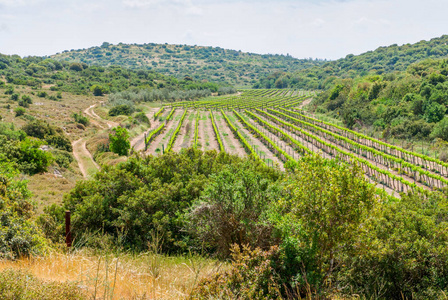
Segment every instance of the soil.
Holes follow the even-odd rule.
[[[148,150],[144,153],[155,155],[162,154],[162,143],[164,138],[170,131],[173,127],[173,131],[178,122],[176,119],[177,117],[182,115],[183,111],[178,109],[174,113],[172,118],[165,127],[163,131],[163,133],[159,134],[148,146]],[[165,141],[164,140],[165,148],[168,141],[169,140]],[[159,152],[155,152],[158,147],[160,150]]]
[[[216,138],[213,127],[211,119],[210,114],[209,112],[204,112],[203,115],[207,119],[203,120],[201,119],[199,122],[199,135],[198,139],[200,142],[202,151],[203,150],[214,150],[219,151],[219,145]]]
[[[284,170],[283,163],[278,157],[274,154],[257,138],[248,131],[233,113],[230,112],[226,114],[228,117],[232,117],[237,121],[233,122],[234,125],[246,139],[249,144],[254,145],[255,145],[255,149],[259,152],[263,152],[266,154],[260,155],[263,159],[263,156],[273,161],[274,165],[278,165],[280,169]]]
[[[214,115],[215,122],[219,132],[221,133],[225,150],[228,153],[242,157],[246,155],[247,155],[245,150],[237,138],[235,138],[233,133],[222,116],[221,113],[216,112]]]
[[[145,146],[145,134],[156,128],[160,125],[160,121],[158,119],[155,121],[152,119],[154,114],[159,108],[157,107],[152,107],[148,113],[145,115],[149,118],[150,122],[150,127],[145,131],[131,140],[131,147],[133,147],[135,151],[140,151],[144,150]]]
[[[95,162],[90,152],[87,150],[86,145],[86,139],[82,138],[72,142],[73,152],[73,154],[78,163],[79,167],[80,170],[84,178],[87,178],[89,174],[88,173],[88,168],[87,163],[82,157],[82,156],[86,157],[91,160],[92,164],[99,170],[100,169],[99,165]]]

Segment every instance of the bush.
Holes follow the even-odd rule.
[[[434,139],[435,138],[440,138],[446,141],[448,141],[448,117],[445,116],[440,122],[436,124],[431,133],[430,137]]]
[[[150,121],[149,119],[144,112],[141,112],[137,113],[134,117],[138,122],[148,124],[146,125],[150,126]]]
[[[55,162],[61,167],[67,169],[70,165],[71,161],[72,163],[74,159],[71,153],[64,151],[53,149],[55,150],[51,150],[50,154],[51,153],[53,157]]]
[[[0,258],[7,258],[11,259],[22,255],[41,254],[45,252],[47,246],[42,234],[31,219],[33,207],[29,199],[31,194],[27,188],[25,181],[15,179],[18,175],[16,168],[13,164],[0,161],[0,189],[1,193],[0,210]],[[0,281],[1,286],[2,280]]]
[[[211,176],[208,184],[202,194],[200,200],[194,204],[189,215],[189,224],[190,230],[206,248],[216,249],[221,257],[227,257],[230,253],[230,248],[233,243],[239,246],[248,245],[253,248],[260,247],[267,249],[272,243],[272,227],[267,223],[265,214],[271,202],[280,198],[280,187],[269,179],[261,172],[254,171],[249,161],[245,166],[228,166],[218,173]]]
[[[109,134],[109,146],[111,151],[120,155],[128,155],[128,152],[130,148],[129,134],[127,130],[124,128],[120,127],[116,127],[112,129],[113,133]]]
[[[16,118],[17,117],[22,116],[24,115],[26,111],[25,108],[21,107],[16,107],[14,110]]]
[[[42,98],[46,98],[48,95],[48,93],[44,91],[39,91],[38,93],[37,91],[37,96]]]
[[[19,94],[15,93],[11,95],[10,99],[14,101],[17,101],[19,98]]]
[[[94,96],[102,96],[108,92],[108,90],[104,87],[97,85],[93,85],[91,88],[92,93],[93,91]]]
[[[78,233],[99,231],[112,235],[116,238],[115,242],[123,244],[128,247],[140,250],[146,249],[151,233],[158,232],[163,241],[163,252],[168,253],[184,253],[190,250],[199,252],[203,248],[200,241],[195,242],[186,230],[185,212],[199,196],[207,183],[210,175],[219,172],[225,165],[246,166],[250,164],[243,159],[214,151],[204,152],[192,149],[187,149],[179,153],[170,152],[157,157],[149,156],[145,158],[131,157],[125,162],[116,166],[105,166],[98,174],[94,180],[78,182],[74,190],[64,198],[65,207],[73,212],[73,231]],[[266,177],[278,178],[279,172],[258,163],[252,162],[251,168],[264,171]]]
[[[283,253],[278,247],[274,247],[264,252],[259,249],[251,250],[247,247],[242,248],[235,246],[231,249],[232,255],[232,263],[229,271],[219,272],[199,282],[197,287],[192,292],[190,298],[193,299],[293,299],[300,299],[296,289],[290,287],[285,274],[294,270],[288,269],[292,266],[285,266],[286,260]]]
[[[76,122],[81,124],[85,126],[87,126],[89,123],[89,119],[85,116],[82,115],[82,113],[75,113],[74,112],[73,117],[75,121]]]
[[[22,95],[21,100],[22,98],[22,101],[26,103],[31,104],[33,103],[31,97],[28,95]]]
[[[108,116],[128,115],[131,115],[133,111],[133,109],[131,106],[127,105],[118,105],[109,110]]]

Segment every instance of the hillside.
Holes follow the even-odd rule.
[[[290,56],[268,54],[264,55],[224,49],[219,47],[210,47],[163,44],[122,44],[114,45],[103,42],[102,46],[85,49],[67,51],[51,56],[54,60],[63,61],[73,61],[85,63],[89,65],[110,66],[114,65],[134,69],[150,70],[181,78],[189,76],[197,80],[207,80],[213,82],[221,82],[239,86],[246,86],[253,85],[260,78],[274,72],[292,72],[317,65],[322,65],[324,61],[308,59],[297,59]]]
[[[321,65],[307,69],[294,72],[282,72],[273,73],[262,79],[253,86],[256,88],[291,88],[314,89],[327,89],[336,78],[353,78],[370,74],[382,74],[397,71],[404,71],[411,64],[427,59],[436,59],[448,57],[448,35],[426,41],[424,40],[414,44],[407,44],[400,46],[395,44],[387,47],[380,47],[373,51],[369,51],[360,55],[349,54],[344,58],[334,61],[327,62]]]

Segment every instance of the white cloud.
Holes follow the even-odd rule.
[[[13,7],[28,6],[37,4],[43,1],[41,0],[0,0],[0,6]]]

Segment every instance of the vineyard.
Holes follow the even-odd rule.
[[[343,162],[359,164],[370,181],[391,194],[413,190],[421,191],[439,189],[448,185],[448,164],[435,158],[410,151],[358,132],[321,120],[302,110],[303,103],[313,97],[312,93],[293,90],[259,90],[245,90],[236,95],[207,98],[199,101],[186,101],[166,104],[153,114],[153,119],[157,126],[146,134],[145,153],[157,155],[171,150],[178,151],[182,148],[193,147],[204,150],[223,151],[241,156],[250,155],[253,159],[262,161],[269,166],[277,166],[284,170],[285,164],[300,157],[314,152],[330,159],[336,158]]]

